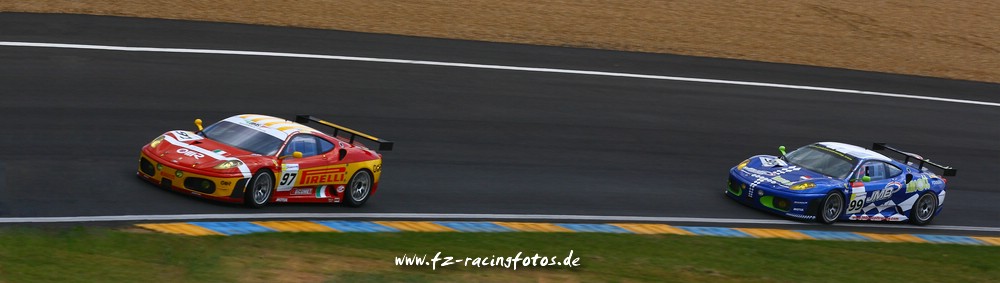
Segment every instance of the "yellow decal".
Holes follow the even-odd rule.
[[[324,184],[342,184],[346,183],[346,174],[347,168],[340,165],[334,166],[326,166],[300,170],[300,176],[296,187]]]

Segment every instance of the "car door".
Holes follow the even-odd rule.
[[[278,180],[277,192],[288,192],[289,197],[315,197],[320,198],[329,197],[330,193],[325,190],[327,185],[346,184],[346,166],[337,162],[338,158],[334,150],[336,146],[325,139],[309,134],[297,134],[291,138],[281,155],[288,156],[297,151],[302,153],[302,158],[285,158],[282,167],[282,173]]]
[[[877,218],[871,220],[881,220],[878,213],[895,207],[895,203],[889,203],[897,194],[902,187],[901,179],[902,175],[900,169],[886,162],[876,160],[872,160],[864,163],[855,174],[859,178],[866,175],[870,180],[864,183],[864,192],[854,192],[850,198],[847,213],[852,214],[863,213],[867,216],[871,216]],[[891,214],[895,210],[886,212]]]

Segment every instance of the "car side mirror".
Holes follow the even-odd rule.
[[[782,145],[778,147],[779,152],[783,158],[786,154],[786,150],[785,146]]]
[[[869,176],[863,176],[861,179],[862,182],[869,182],[871,181],[871,177]]]
[[[338,152],[338,160],[342,160],[346,157],[347,153],[348,153],[346,149],[341,148]]]
[[[302,153],[298,151],[294,151],[291,155],[287,155],[279,157],[279,159],[285,159],[290,157],[295,158],[302,158],[303,156],[303,154]]]
[[[202,125],[203,123],[201,119],[195,119],[194,122],[199,132],[203,130],[203,126]]]
[[[913,179],[913,175],[911,174],[906,174],[905,179],[905,184],[909,184]]]

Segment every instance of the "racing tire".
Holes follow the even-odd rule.
[[[832,224],[837,221],[844,212],[845,203],[843,194],[835,190],[827,194],[820,203],[819,209],[816,216],[817,221],[824,224]]]
[[[270,172],[266,170],[260,170],[251,179],[244,193],[244,205],[253,208],[262,208],[267,204],[275,187],[274,178]]]
[[[365,204],[370,197],[373,180],[372,174],[367,170],[359,170],[352,176],[347,185],[344,195],[344,203],[352,207],[359,207]]]
[[[935,216],[936,210],[937,212],[938,202],[937,197],[932,193],[925,193],[918,198],[911,209],[910,218],[910,223],[917,225],[927,225]]]

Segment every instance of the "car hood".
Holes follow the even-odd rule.
[[[153,149],[154,154],[167,162],[179,165],[183,167],[205,170],[212,170],[213,167],[225,162],[233,160],[239,161],[245,163],[262,158],[262,156],[209,139],[200,136],[188,131],[170,131],[163,135],[163,141]],[[231,171],[239,172],[241,168],[237,167],[226,170],[214,169],[216,171],[224,172]]]
[[[843,186],[844,182],[830,177],[786,162],[775,156],[765,155],[759,155],[750,158],[744,166],[735,168],[742,176],[761,186],[789,189],[797,184],[810,183],[816,185],[800,191],[809,191],[828,188],[832,186]]]

